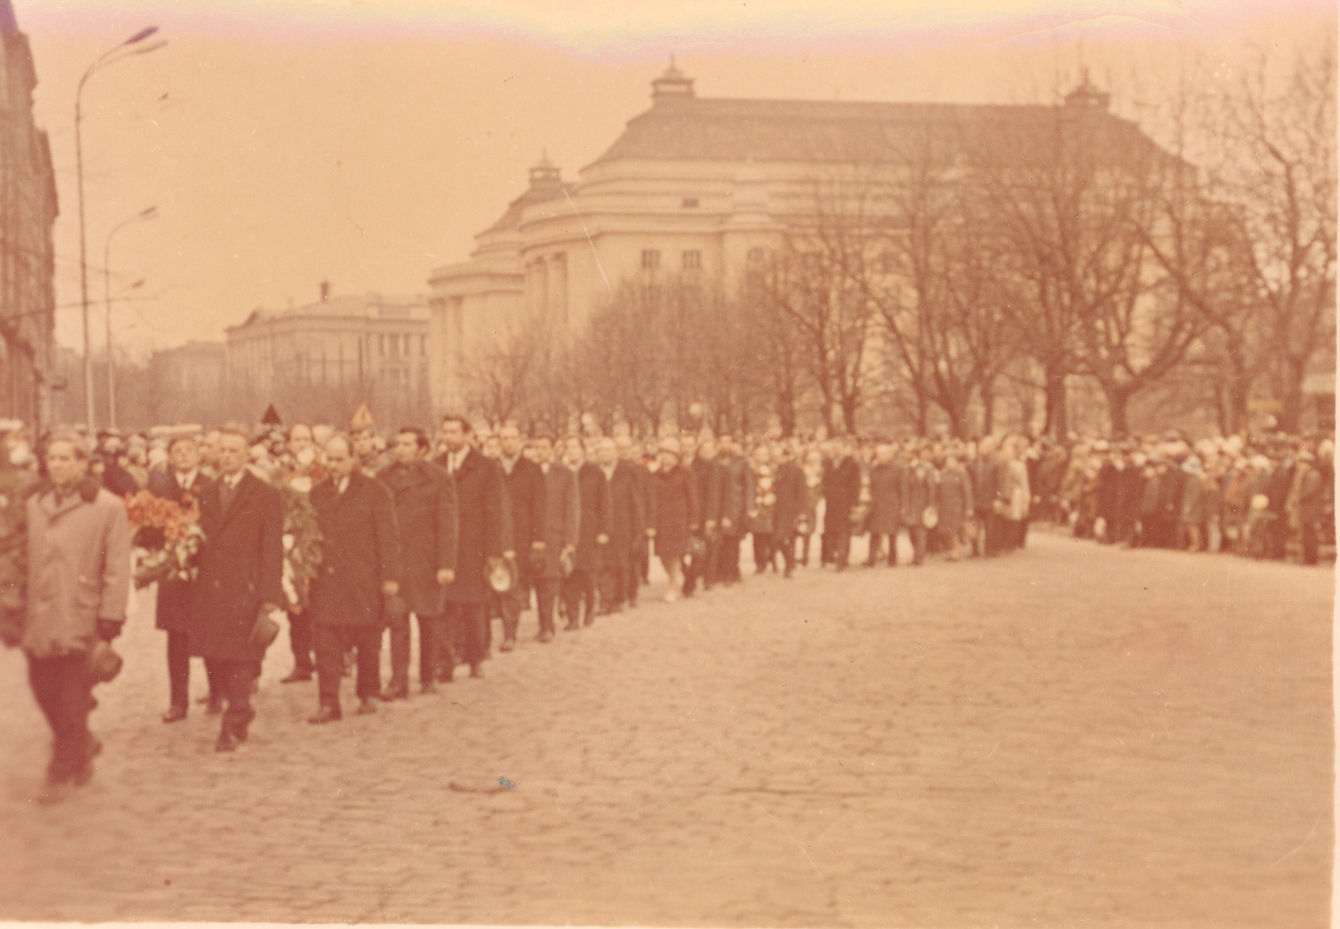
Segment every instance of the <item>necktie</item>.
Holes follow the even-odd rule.
[[[226,478],[220,482],[220,499],[222,510],[227,511],[231,502],[233,494],[235,488],[230,480]]]

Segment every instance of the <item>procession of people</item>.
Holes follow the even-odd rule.
[[[491,428],[459,415],[446,415],[433,433],[413,425],[382,436],[362,414],[345,433],[323,424],[266,425],[259,433],[240,427],[161,429],[147,435],[57,433],[38,440],[13,421],[0,423],[0,634],[27,654],[31,688],[54,733],[44,802],[89,781],[101,744],[87,728],[94,684],[116,675],[115,641],[125,621],[131,585],[155,588],[156,626],[166,632],[166,724],[189,717],[191,658],[202,658],[208,689],[197,701],[220,721],[214,749],[236,752],[257,715],[252,703],[268,646],[286,621],[292,666],[283,684],[315,683],[311,724],[328,726],[344,718],[344,677],[351,677],[356,714],[375,714],[380,703],[410,699],[413,631],[418,630],[417,695],[433,695],[463,667],[476,679],[495,653],[518,649],[525,613],[535,610],[534,641],[542,645],[639,604],[655,557],[668,578],[662,598],[669,603],[771,572],[786,580],[813,562],[841,573],[853,567],[853,540],[865,537],[865,567],[998,557],[1025,546],[1030,525],[1048,524],[1079,539],[1126,547],[1155,547],[1315,563],[1334,550],[1334,442],[1331,433],[1189,440],[1179,433],[1124,438],[936,437],[750,437],[673,429],[654,436],[526,433],[514,422]],[[389,639],[389,681],[382,685],[382,640]]]

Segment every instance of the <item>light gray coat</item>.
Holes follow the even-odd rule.
[[[131,535],[124,502],[102,488],[91,501],[77,491],[56,505],[54,492],[37,492],[27,500],[28,538],[28,597],[23,649],[36,658],[48,658],[88,651],[97,640],[97,620],[125,621],[129,593],[131,565]]]

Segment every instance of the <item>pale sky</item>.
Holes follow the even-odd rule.
[[[84,92],[84,155],[91,298],[96,299],[94,351],[102,352],[103,250],[111,227],[153,205],[160,217],[118,231],[111,250],[112,294],[143,278],[142,300],[114,305],[117,342],[137,356],[192,339],[217,339],[256,307],[311,302],[325,278],[336,292],[426,293],[431,268],[468,258],[474,234],[491,224],[526,184],[526,172],[545,148],[569,181],[615,140],[626,122],[650,106],[650,85],[673,53],[701,96],[1025,103],[1048,99],[1086,64],[1125,116],[1138,117],[1181,59],[1200,53],[1231,73],[1247,42],[1277,55],[1335,26],[1335,4],[1323,0],[1158,2],[1151,0],[945,0],[934,2],[755,0],[744,2],[433,2],[398,0],[14,0],[20,28],[30,36],[38,75],[36,119],[50,133],[62,211],[56,230],[59,339],[80,348],[79,249],[73,110],[78,79],[96,55],[148,25],[158,25],[165,48],[115,64],[91,78]]]

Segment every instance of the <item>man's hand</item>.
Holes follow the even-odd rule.
[[[711,532],[715,530],[717,524],[715,520],[706,520],[705,527],[706,531]]]
[[[655,538],[656,534],[656,529],[652,528],[648,528],[646,531],[646,536],[649,540]]]
[[[399,584],[395,581],[385,581],[382,586],[382,590],[385,596],[392,597],[397,596],[399,589]]]
[[[598,544],[603,545],[609,543],[609,535],[602,533],[598,535],[596,540]]]
[[[535,551],[542,551],[546,550],[546,543],[543,541],[536,541],[532,543],[532,549]]]
[[[750,519],[755,519],[758,515],[758,510],[750,510],[747,514]]]
[[[100,639],[106,642],[110,642],[121,635],[123,621],[103,619],[97,619],[97,633]]]
[[[731,519],[727,517],[722,519],[721,523],[723,530],[727,530],[731,528],[733,524]]]
[[[266,603],[261,604],[261,612],[268,615],[280,609],[279,607],[272,603]],[[296,605],[290,608],[293,613],[298,615],[302,611],[300,606]]]
[[[563,551],[569,555],[574,554],[576,550],[576,546],[572,544],[564,545]]]
[[[436,574],[437,583],[441,586],[446,586],[450,584],[454,581],[455,573],[453,569],[439,569]]]
[[[515,559],[515,550],[508,550],[503,553],[504,559]]]
[[[491,556],[486,559],[490,571],[495,570],[503,564],[503,558],[496,556]]]

